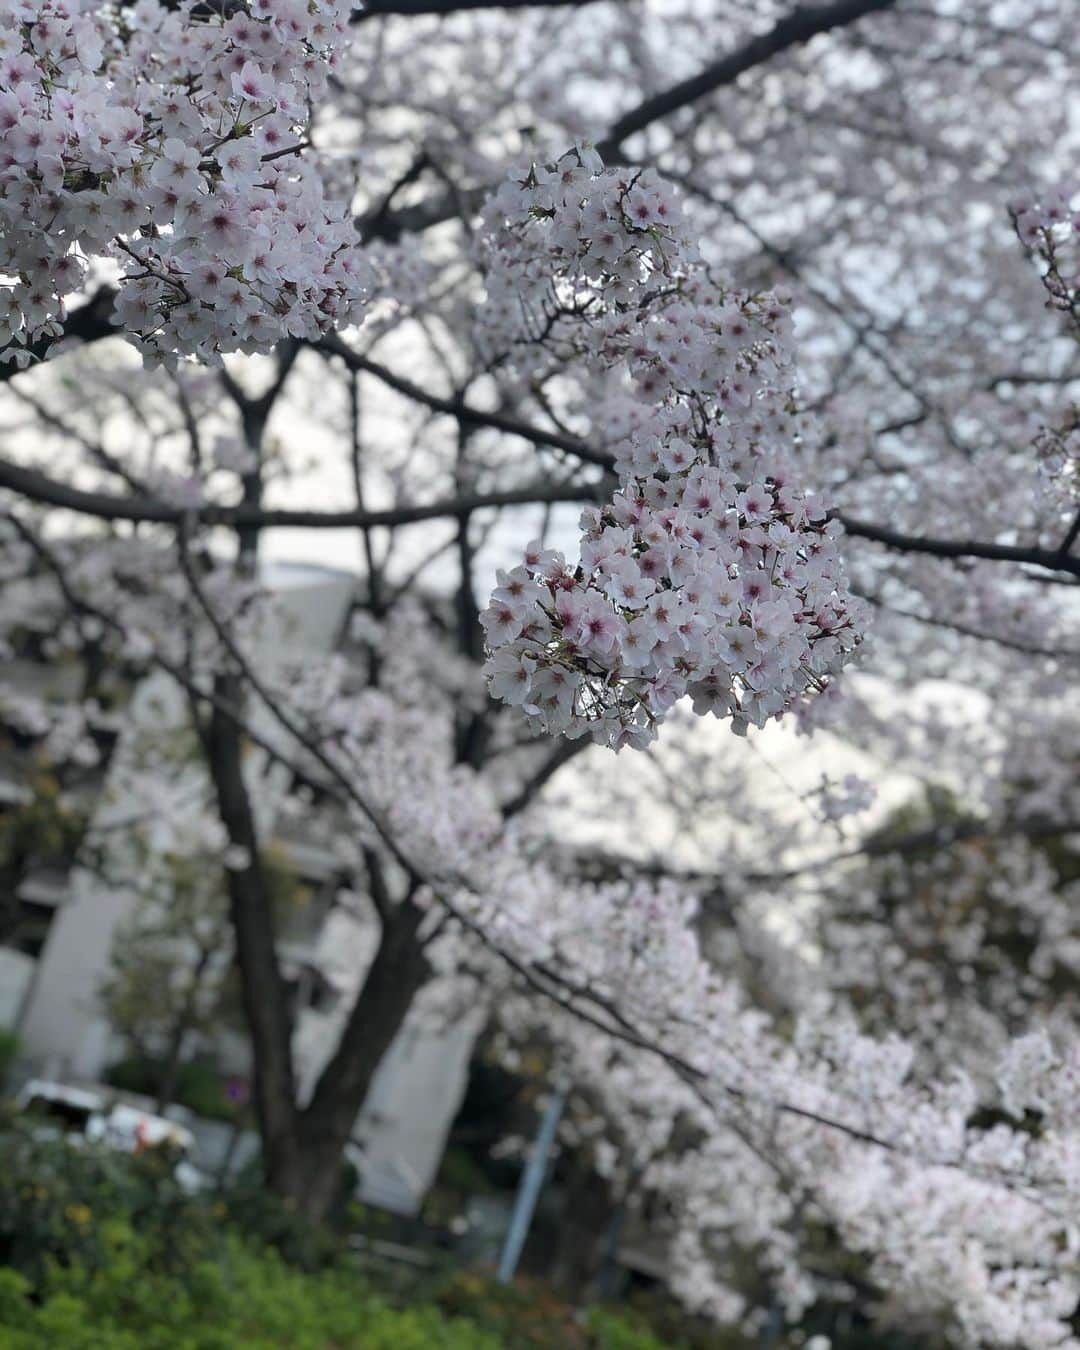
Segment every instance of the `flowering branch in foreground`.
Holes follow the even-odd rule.
[[[535,167],[504,185],[491,202],[486,219],[488,323],[498,336],[516,332],[518,343],[552,346],[568,361],[591,359],[618,381],[617,397],[604,408],[621,486],[606,505],[583,512],[581,562],[574,568],[558,552],[531,547],[522,565],[503,575],[482,620],[491,654],[487,669],[492,695],[522,709],[539,731],[592,736],[615,747],[646,745],[671,707],[688,692],[697,711],[730,718],[737,732],[781,714],[838,670],[859,641],[864,609],[848,592],[825,504],[805,493],[796,468],[804,432],[792,398],[788,310],[774,295],[747,295],[713,285],[685,233],[670,187],[648,174],[606,171],[594,153],[579,148],[548,169]]]
[[[107,260],[123,268],[116,320],[156,359],[190,354],[209,361],[231,351],[263,352],[285,337],[314,338],[357,318],[369,285],[370,269],[362,259],[347,206],[326,202],[318,171],[303,155],[310,106],[321,98],[345,38],[350,5],[338,0],[260,0],[226,17],[184,0],[168,5],[152,0],[114,9],[95,0],[12,0],[0,20],[0,356],[27,365],[34,343],[62,335],[65,300],[83,287],[92,263]]]

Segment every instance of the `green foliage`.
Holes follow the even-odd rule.
[[[502,1285],[476,1271],[457,1271],[434,1296],[438,1306],[451,1315],[468,1317],[469,1321],[493,1334],[502,1350],[545,1350],[551,1346],[564,1350],[690,1350],[683,1340],[660,1340],[643,1319],[620,1309],[596,1307],[583,1314],[555,1297],[543,1284],[519,1279],[510,1285]]]
[[[253,1185],[217,1199],[187,1196],[178,1188],[165,1163],[151,1151],[139,1157],[41,1137],[34,1127],[21,1122],[0,1134],[0,1268],[0,1348],[7,1350],[213,1350],[273,1350],[501,1350],[494,1336],[430,1306],[397,1311],[371,1293],[333,1239]]]
[[[575,1350],[585,1345],[574,1311],[547,1291],[521,1281],[508,1285],[501,1285],[474,1271],[461,1271],[454,1274],[438,1293],[436,1301],[439,1307],[451,1314],[467,1316],[497,1336],[499,1344],[510,1350],[525,1350],[556,1345]]]
[[[290,1268],[275,1252],[258,1249],[235,1233],[227,1234],[215,1259],[196,1260],[181,1276],[161,1273],[148,1263],[134,1231],[120,1223],[110,1229],[111,1260],[92,1273],[81,1267],[51,1268],[32,1301],[30,1283],[8,1271],[0,1284],[0,1303],[5,1329],[4,1350],[41,1350],[56,1345],[68,1350],[294,1350],[501,1350],[497,1339],[464,1321],[446,1319],[431,1307],[395,1310],[365,1289],[354,1272],[339,1268],[311,1275]]]
[[[159,1263],[163,1269],[178,1269],[212,1240],[216,1218],[206,1205],[185,1194],[176,1183],[165,1159],[151,1150],[136,1158],[103,1148],[74,1148],[63,1140],[38,1137],[41,1125],[15,1123],[0,1136],[0,1264],[15,1267],[36,1285],[51,1266],[77,1266],[93,1273],[111,1262],[110,1231],[118,1216],[137,1234],[148,1261]]]
[[[274,1248],[289,1264],[306,1271],[324,1270],[339,1262],[342,1256],[342,1245],[339,1237],[328,1228],[317,1224],[265,1187],[257,1168],[253,1168],[232,1187],[222,1201],[224,1216],[261,1246]]]
[[[401,1307],[377,1293],[342,1246],[254,1182],[217,1197],[188,1197],[176,1184],[163,1160],[150,1151],[138,1157],[42,1137],[33,1126],[19,1122],[0,1131],[0,1350],[337,1350],[679,1350],[691,1350],[682,1339],[662,1340],[622,1310],[597,1309],[584,1316],[538,1284],[498,1285],[487,1276],[460,1271],[432,1297]]]
[[[598,1350],[682,1350],[682,1342],[659,1341],[651,1328],[629,1317],[624,1312],[597,1306],[589,1311],[586,1323],[592,1344]]]
[[[179,1065],[171,1100],[204,1118],[235,1121],[242,1110],[226,1098],[224,1077],[215,1065],[199,1058]],[[106,1072],[105,1081],[119,1090],[155,1097],[165,1074],[165,1064],[160,1058],[134,1055],[113,1064]]]
[[[18,867],[30,859],[66,859],[77,844],[85,827],[85,812],[74,808],[65,797],[59,779],[44,761],[35,757],[23,782],[26,797],[6,806],[0,817],[0,866]]]

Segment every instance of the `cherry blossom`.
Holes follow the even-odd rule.
[[[826,508],[798,487],[799,444],[810,433],[794,410],[787,312],[775,295],[747,295],[713,286],[698,265],[671,188],[647,174],[605,171],[594,152],[581,147],[549,168],[513,173],[488,208],[486,322],[518,329],[522,341],[548,344],[574,361],[592,356],[620,378],[621,400],[608,413],[607,432],[620,487],[608,504],[582,514],[581,562],[575,567],[558,554],[524,565],[534,584],[497,592],[482,619],[493,656],[489,669],[493,695],[522,708],[538,730],[639,747],[648,743],[671,706],[689,693],[697,710],[730,719],[737,732],[776,717],[823,686],[857,645],[866,614],[849,595]],[[542,674],[559,670],[557,690]]]
[[[1058,0],[1001,0],[990,19],[953,4],[840,6],[853,20],[793,44],[780,39],[838,6],[582,5],[365,17],[345,46],[346,5],[268,1],[223,15],[189,4],[70,4],[18,4],[0,19],[0,202],[3,341],[15,366],[46,352],[72,299],[118,276],[120,323],[152,359],[181,353],[224,367],[138,372],[118,342],[12,377],[1,406],[11,445],[1,543],[4,660],[29,650],[73,677],[98,672],[72,708],[4,673],[0,715],[14,738],[66,774],[103,767],[112,735],[130,728],[129,683],[167,675],[210,750],[235,749],[256,840],[234,840],[212,801],[214,754],[173,793],[150,717],[146,772],[112,761],[164,822],[138,842],[157,861],[176,849],[219,865],[270,958],[246,984],[255,1016],[281,1011],[258,883],[277,823],[319,843],[347,875],[348,904],[374,906],[408,1014],[438,1019],[487,1007],[507,1061],[540,1041],[573,1083],[567,1138],[649,1222],[679,1297],[748,1341],[803,1343],[831,1306],[961,1347],[1075,1345],[1077,1163],[1075,974],[1076,652],[1075,129],[1067,81],[1076,26]],[[257,573],[257,553],[286,518],[328,523],[359,533],[355,608],[339,655],[289,657]],[[270,1184],[312,1213],[340,1140],[304,1153],[303,1107],[286,1090],[261,1098]],[[939,805],[909,827],[821,829],[900,780],[940,786]],[[792,789],[756,729],[787,712],[806,734],[790,755],[812,772]],[[666,720],[663,745],[628,762],[520,730],[640,745]],[[290,1052],[264,1034],[258,1051],[287,1084]],[[358,989],[352,1010],[367,1039],[379,1008]],[[836,679],[865,630],[868,605],[876,621],[857,668]],[[712,88],[671,109],[684,72]],[[706,711],[750,736],[710,738]],[[828,762],[842,735],[859,774]],[[120,832],[99,845],[130,870]]]
[[[192,0],[170,5],[144,0],[120,13],[97,0],[7,5],[0,19],[0,227],[0,288],[3,292],[0,345],[4,358],[25,365],[37,344],[59,335],[67,299],[79,292],[106,259],[121,270],[116,320],[154,360],[181,354],[211,360],[226,352],[267,350],[282,337],[313,337],[357,320],[373,277],[360,253],[347,205],[325,199],[318,168],[303,155],[309,104],[326,93],[328,72],[341,55],[350,5],[337,0],[259,4],[254,14],[205,12]]]

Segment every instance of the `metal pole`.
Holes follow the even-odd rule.
[[[569,1084],[565,1078],[556,1083],[535,1138],[528,1162],[521,1177],[509,1226],[504,1242],[496,1277],[500,1284],[508,1284],[513,1278],[532,1219],[545,1176],[549,1154],[567,1097]]]

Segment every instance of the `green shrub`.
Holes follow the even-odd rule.
[[[256,1167],[243,1176],[220,1197],[224,1214],[232,1224],[254,1240],[258,1245],[272,1247],[290,1264],[308,1272],[323,1269],[339,1261],[343,1253],[341,1239],[329,1228],[317,1224],[266,1188]]]
[[[135,1234],[119,1225],[110,1233],[111,1261],[91,1271],[79,1266],[51,1267],[32,1301],[30,1282],[8,1271],[0,1282],[0,1323],[4,1328],[3,1350],[43,1350],[55,1346],[70,1350],[502,1350],[497,1338],[463,1319],[446,1319],[431,1307],[394,1310],[366,1290],[354,1272],[341,1268],[313,1274],[292,1270],[273,1250],[260,1251],[234,1233],[225,1238],[218,1260],[197,1262],[182,1275],[164,1275],[148,1267]]]
[[[242,1110],[227,1098],[225,1091],[226,1080],[216,1065],[197,1058],[181,1065],[177,1072],[171,1100],[202,1117],[234,1122]],[[106,1070],[105,1081],[120,1090],[155,1098],[165,1074],[165,1064],[161,1060],[139,1056],[133,1056],[116,1062]]]
[[[29,1280],[19,1272],[8,1268],[0,1268],[0,1328],[10,1331],[26,1325],[32,1316],[32,1311],[28,1302],[32,1288]]]
[[[623,1311],[597,1307],[589,1310],[587,1318],[587,1326],[591,1339],[589,1344],[597,1350],[683,1350],[682,1343],[658,1339],[654,1331]]]
[[[504,1350],[539,1350],[557,1346],[561,1350],[684,1350],[683,1343],[659,1339],[640,1317],[607,1308],[593,1308],[585,1316],[559,1299],[542,1283],[519,1279],[505,1286],[476,1271],[456,1271],[435,1294],[437,1305],[447,1313],[469,1317],[471,1321],[495,1334]]]
[[[442,1282],[437,1299],[399,1308],[374,1293],[340,1243],[252,1183],[220,1197],[191,1197],[180,1191],[165,1162],[151,1151],[139,1156],[42,1137],[25,1120],[0,1133],[0,1350],[666,1350],[663,1342],[612,1312],[596,1310],[585,1318],[541,1286],[523,1282],[505,1287],[478,1273],[462,1272]]]
[[[61,1138],[41,1138],[35,1125],[16,1121],[0,1135],[0,1264],[16,1268],[37,1285],[49,1264],[96,1269],[111,1261],[108,1239],[110,1225],[120,1221],[137,1233],[148,1258],[166,1269],[180,1269],[214,1243],[217,1219],[206,1203],[188,1195],[177,1185],[167,1161],[151,1150],[137,1158],[102,1147],[87,1146],[76,1148]]]
[[[580,1344],[579,1329],[570,1308],[550,1295],[534,1289],[523,1281],[504,1286],[477,1271],[460,1270],[453,1273],[436,1293],[436,1304],[447,1313],[467,1316],[498,1336],[501,1343],[516,1350],[531,1350],[535,1347],[553,1345],[577,1348]]]
[[[15,1267],[37,1283],[48,1261],[95,1269],[108,1259],[104,1236],[109,1221],[123,1217],[154,1260],[173,1270],[216,1252],[223,1223],[246,1233],[259,1246],[275,1246],[289,1263],[306,1270],[318,1270],[339,1261],[343,1251],[342,1240],[328,1228],[316,1225],[265,1188],[255,1171],[220,1195],[191,1196],[177,1184],[167,1160],[151,1149],[136,1157],[102,1146],[84,1144],[77,1148],[60,1138],[41,1138],[40,1127],[17,1119],[0,1133],[0,1264]]]

